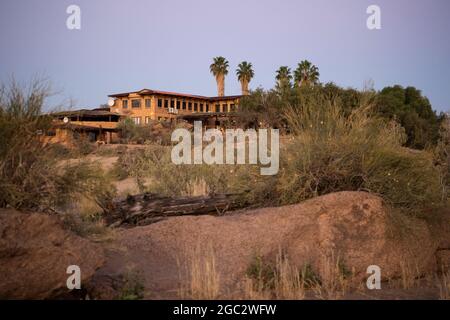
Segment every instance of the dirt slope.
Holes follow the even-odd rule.
[[[365,279],[367,266],[375,264],[381,266],[383,279],[399,277],[406,264],[422,272],[434,270],[436,266],[434,253],[437,247],[425,223],[416,221],[413,236],[406,241],[400,241],[398,235],[390,226],[387,210],[379,197],[364,192],[340,192],[319,197],[300,204],[275,208],[266,208],[242,212],[219,217],[203,216],[175,217],[151,225],[121,230],[109,251],[106,265],[99,271],[98,276],[120,274],[130,270],[140,271],[144,279],[147,298],[160,298],[175,297],[180,286],[188,280],[183,271],[193,255],[197,257],[208,254],[209,248],[213,249],[216,259],[222,287],[232,292],[242,278],[255,256],[261,256],[272,261],[280,249],[298,266],[309,264],[320,277],[326,277],[325,264],[338,258],[346,269],[352,271],[357,279]],[[193,252],[196,247],[200,247],[199,251]]]

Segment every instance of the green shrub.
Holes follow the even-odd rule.
[[[281,171],[278,178],[278,191],[275,195],[280,204],[295,203],[316,196],[332,192],[350,190],[362,190],[378,194],[395,206],[407,209],[421,209],[442,205],[441,171],[434,165],[432,153],[425,151],[415,151],[401,147],[405,138],[403,130],[398,124],[381,119],[370,112],[370,105],[363,105],[346,117],[338,106],[329,100],[326,104],[309,103],[289,110],[286,116],[295,136],[294,140],[289,144],[282,157]]]
[[[254,256],[246,271],[246,276],[254,281],[254,283],[258,285],[260,290],[275,290],[276,282],[280,280],[279,278],[285,276],[286,269],[280,268],[281,263],[289,263],[287,257],[281,252],[279,252],[276,258],[276,263],[271,262],[259,255]],[[307,263],[300,267],[294,266],[291,271],[295,272],[297,278],[304,288],[313,288],[322,283],[321,279],[313,269],[311,264]],[[345,266],[340,266],[342,274],[349,276],[349,272],[345,268]]]
[[[119,300],[138,300],[143,299],[144,295],[145,288],[143,282],[143,277],[141,273],[134,271],[129,271],[122,276],[124,282],[119,295]]]
[[[275,266],[272,264],[267,262],[262,256],[257,255],[253,257],[253,258],[249,266],[247,267],[246,274],[250,279],[255,280],[255,282],[261,285],[263,290],[273,289],[275,280]]]
[[[81,195],[96,202],[101,208],[104,208],[114,196],[116,192],[116,190],[107,174],[102,169],[100,164],[84,160],[77,160],[79,161],[68,163],[61,167],[55,175],[55,182],[57,186],[57,190],[55,190],[55,198],[53,201],[56,205],[63,206],[67,203],[74,200]]]
[[[136,125],[131,118],[126,118],[119,123],[118,127],[120,130],[120,135],[124,143],[129,143],[144,144],[153,143],[163,145],[171,145],[171,132],[173,128],[173,123],[165,121],[161,122],[155,121],[151,121],[143,125]]]

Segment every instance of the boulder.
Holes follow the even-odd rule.
[[[94,273],[104,262],[103,248],[64,229],[60,221],[56,216],[34,213],[22,213],[8,209],[0,209],[0,299],[50,299],[69,295],[70,291],[66,285],[67,278],[71,275],[66,273],[68,265],[79,265],[81,272],[81,284],[83,288]]]
[[[432,239],[430,231],[425,223],[419,220],[410,220],[407,235],[402,235],[395,226],[389,209],[378,196],[363,192],[340,192],[315,198],[299,204],[281,207],[259,209],[234,213],[223,216],[187,216],[170,218],[160,222],[146,226],[132,228],[120,231],[116,240],[122,249],[112,253],[105,267],[98,274],[124,272],[129,265],[143,272],[147,290],[157,297],[174,297],[171,293],[175,292],[186,279],[180,271],[187,266],[190,259],[201,259],[201,255],[207,255],[210,247],[214,253],[217,269],[223,286],[230,288],[242,279],[255,257],[262,257],[267,261],[274,261],[279,252],[283,252],[291,262],[299,267],[309,265],[318,276],[326,280],[330,264],[337,264],[350,272],[357,281],[363,281],[367,276],[367,266],[376,265],[381,268],[382,279],[398,278],[406,268],[422,273],[435,270],[437,244]],[[192,248],[200,248],[197,252]]]

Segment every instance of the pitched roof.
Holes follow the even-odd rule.
[[[198,99],[214,101],[236,99],[242,97],[242,95],[237,95],[217,97],[211,97],[196,95],[181,93],[165,91],[148,89],[142,89],[142,90],[131,92],[120,93],[114,94],[109,95],[109,97],[117,98],[122,97],[126,97],[131,94],[146,95],[156,94],[170,96],[176,96],[180,97]]]

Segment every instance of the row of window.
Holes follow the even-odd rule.
[[[131,117],[132,121],[137,125],[141,125],[141,121],[142,117]],[[144,122],[146,125],[150,123],[151,121],[151,117],[147,116],[145,117],[144,118],[145,122]],[[164,121],[171,120],[170,118],[162,117],[158,117],[158,121]]]
[[[131,118],[136,125],[140,125],[141,123],[141,117],[131,117]],[[151,117],[146,116],[145,119],[145,124],[149,124],[151,121]]]
[[[134,108],[141,108],[141,99],[131,99],[131,107]],[[151,108],[151,99],[145,99],[145,107],[147,108]],[[128,100],[122,100],[122,108],[126,109],[127,107],[128,109]]]
[[[163,99],[165,100],[159,98],[157,101],[158,108],[162,108],[164,105],[164,108],[172,108],[182,110],[187,110],[197,112],[210,112],[208,104],[194,102],[189,102],[177,100],[177,101],[169,99]],[[220,104],[215,104],[215,112],[220,112],[235,111],[235,104],[230,104],[229,109],[227,104],[222,104],[222,110]],[[131,99],[131,108],[141,108],[141,99]],[[144,99],[145,108],[151,108],[151,99]],[[124,109],[128,108],[128,100],[122,100],[122,106]]]

